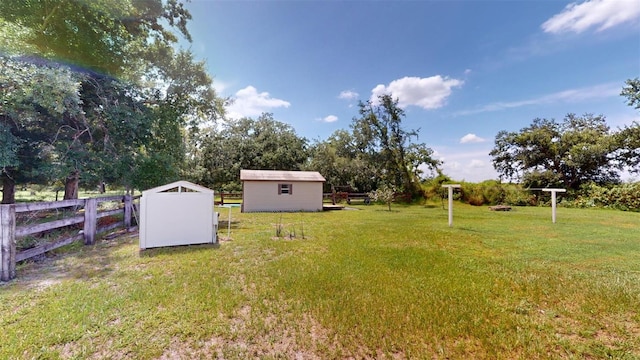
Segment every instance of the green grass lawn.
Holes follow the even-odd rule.
[[[139,255],[137,235],[99,241],[98,245],[59,252],[42,262],[18,265],[18,279],[0,287],[0,358],[219,358],[234,359],[257,358],[412,358],[463,359],[640,358],[640,214],[605,210],[558,209],[558,222],[552,225],[550,208],[516,208],[510,212],[491,212],[486,208],[455,204],[453,229],[447,226],[447,212],[439,206],[393,205],[390,213],[385,206],[357,205],[358,211],[335,211],[319,213],[270,213],[242,214],[234,208],[230,240],[215,246],[194,246],[148,250]],[[226,237],[226,223],[221,223],[220,235]],[[278,226],[285,237],[275,237]],[[226,208],[220,218],[227,220]]]

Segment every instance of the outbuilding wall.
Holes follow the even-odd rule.
[[[303,182],[281,181],[243,181],[243,197],[242,212],[272,212],[283,211],[287,212],[304,211],[322,211],[322,182]],[[292,194],[278,194],[278,186],[283,183],[287,183],[292,184],[293,188]]]
[[[171,246],[211,243],[216,243],[217,218],[213,212],[214,194],[212,190],[184,181],[174,183],[144,191],[140,201],[141,208],[140,215],[140,249]],[[173,188],[188,189],[192,191],[169,192],[165,191]]]

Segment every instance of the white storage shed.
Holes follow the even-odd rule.
[[[283,171],[261,170],[241,170],[240,177],[242,184],[242,212],[283,212],[306,211],[323,211],[323,184],[326,180],[320,173],[308,171]]]
[[[214,191],[187,181],[180,181],[143,191],[140,203],[140,220],[139,237],[140,249],[159,247],[210,243],[217,242],[217,232],[218,220],[217,215],[214,211]]]

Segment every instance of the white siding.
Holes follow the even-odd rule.
[[[243,199],[242,212],[257,212],[280,211],[292,212],[297,211],[322,211],[322,182],[304,182],[282,181],[243,181]],[[278,185],[284,183],[292,184],[292,194],[278,194]]]
[[[211,243],[216,242],[217,218],[213,212],[213,191],[184,181],[180,181],[160,187],[144,191],[141,198],[140,249],[159,247],[194,244]],[[161,191],[181,187],[191,190],[191,192],[163,192]]]

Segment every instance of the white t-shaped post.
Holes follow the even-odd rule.
[[[448,221],[449,227],[452,227],[453,221],[453,188],[459,188],[462,186],[459,184],[445,184],[447,185],[442,185],[442,187],[448,188]]]
[[[566,192],[566,189],[554,188],[544,188],[546,189],[542,189],[542,191],[549,192],[551,192],[552,206],[552,222],[556,224],[556,193],[559,192]]]

